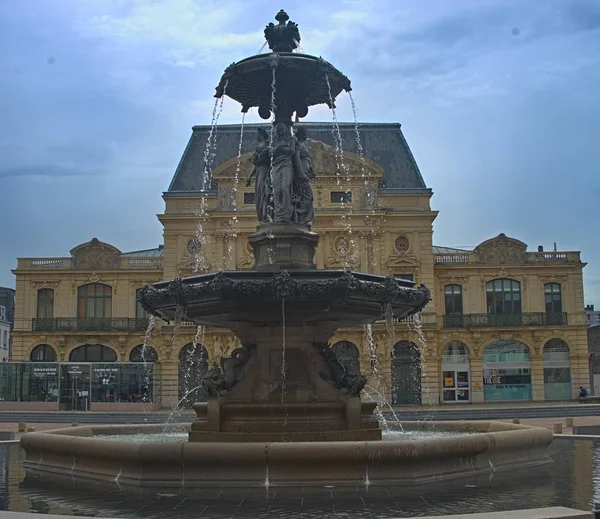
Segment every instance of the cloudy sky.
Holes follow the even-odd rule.
[[[303,51],[325,57],[351,78],[361,122],[400,122],[425,179],[435,193],[431,205],[441,212],[435,224],[436,245],[473,246],[501,231],[536,247],[584,251],[586,302],[600,305],[600,176],[600,1],[594,0],[291,0],[276,2],[259,0],[1,0],[0,5],[0,188],[4,220],[0,233],[0,285],[14,286],[15,257],[65,256],[72,247],[95,236],[124,250],[147,248],[161,244],[161,227],[155,216],[163,210],[162,192],[167,188],[194,124],[210,123],[214,89],[225,65],[260,51],[264,26],[282,6],[300,26]],[[240,122],[239,107],[230,99],[224,106],[221,122]],[[338,119],[352,119],[348,100],[339,101]],[[311,110],[311,120],[332,120],[327,110]]]

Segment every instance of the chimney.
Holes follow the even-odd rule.
[[[540,253],[544,252],[543,247],[544,246],[540,245],[538,247],[538,253]]]
[[[557,245],[555,241],[554,244],[554,252],[557,252]]]

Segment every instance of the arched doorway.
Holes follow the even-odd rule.
[[[336,353],[337,358],[346,370],[356,371],[360,371],[360,357],[358,348],[352,342],[346,341],[339,341],[332,346],[332,350]]]
[[[202,382],[205,377],[208,370],[208,352],[202,345],[198,344],[189,343],[182,348],[179,353],[179,393],[180,407],[191,407],[193,403],[206,401],[208,396],[207,392],[202,386]]]
[[[419,348],[413,343],[409,341],[400,341],[394,345],[392,354],[391,367],[392,397],[392,404],[397,405],[421,405],[421,356]]]
[[[572,398],[571,387],[569,349],[568,345],[561,339],[555,338],[547,341],[543,349],[544,361],[544,386],[545,400],[569,400]]]
[[[459,341],[453,341],[444,347],[442,354],[442,399],[443,403],[466,402],[470,402],[470,365],[468,349],[465,344]]]
[[[56,362],[57,358],[56,352],[50,345],[44,344],[40,344],[35,347],[31,352],[30,357],[30,362]]]
[[[498,340],[487,345],[483,352],[484,400],[491,401],[531,400],[532,396],[531,385],[531,374],[530,351],[527,345],[516,341],[504,340]]]

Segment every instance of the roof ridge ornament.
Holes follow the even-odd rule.
[[[276,26],[272,21],[267,25],[264,31],[264,35],[270,49],[275,53],[284,52],[292,52],[299,46],[300,36],[298,26],[294,21],[289,21],[289,16],[282,8],[274,18],[279,22]]]

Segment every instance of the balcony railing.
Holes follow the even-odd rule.
[[[527,313],[503,314],[468,314],[444,315],[444,328],[472,328],[495,327],[545,326],[568,325],[567,313],[525,312]]]
[[[531,264],[538,264],[575,263],[580,263],[580,253],[576,251],[571,251],[561,252],[550,251],[548,252],[527,252],[525,256],[524,263]],[[459,252],[455,253],[444,253],[434,254],[434,265],[444,265],[453,266],[469,264],[477,264],[479,260],[476,252]]]
[[[64,258],[20,258],[18,261],[18,269],[73,269],[72,258],[66,257]],[[121,257],[117,269],[158,269],[162,268],[162,257]],[[96,269],[85,269],[88,270],[98,270]]]
[[[62,318],[36,318],[32,319],[32,331],[49,332],[84,332],[88,331],[115,332],[142,332],[146,330],[148,326],[148,318]]]

